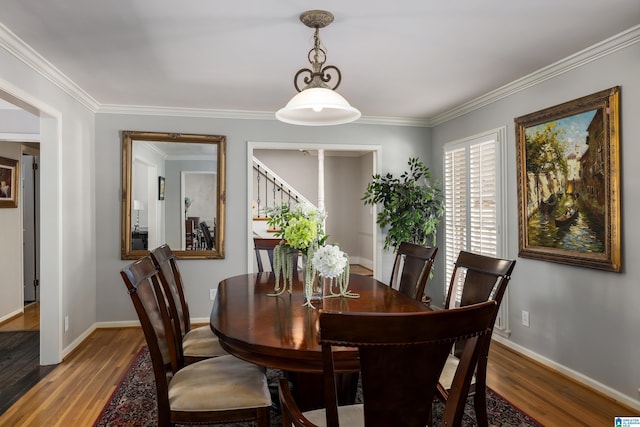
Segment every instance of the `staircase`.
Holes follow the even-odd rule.
[[[268,210],[285,203],[290,206],[300,203],[314,205],[292,186],[280,177],[263,163],[255,157],[253,157],[253,168],[254,190],[252,209],[253,223],[253,235],[257,237],[272,237],[274,230],[269,230],[266,224]]]

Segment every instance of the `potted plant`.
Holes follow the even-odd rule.
[[[444,212],[444,204],[438,180],[432,179],[428,168],[417,158],[408,158],[409,171],[403,172],[398,179],[389,173],[383,176],[379,174],[373,175],[373,181],[369,183],[362,199],[366,205],[382,204],[382,209],[377,215],[376,222],[382,229],[387,228],[387,234],[384,241],[384,250],[391,248],[395,251],[402,241],[422,245],[436,245],[436,231]]]

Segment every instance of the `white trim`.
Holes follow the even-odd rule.
[[[640,24],[621,33],[585,49],[547,66],[541,69],[467,102],[443,113],[433,116],[430,121],[431,126],[436,126],[507,97],[577,68],[636,43],[640,42]]]
[[[141,324],[139,320],[135,320],[133,321],[116,321],[98,322],[94,325],[96,330],[97,329],[122,328],[126,328],[135,327],[141,328]]]
[[[103,104],[98,107],[96,112],[103,114],[114,114],[137,115],[188,117],[227,119],[244,119],[277,121],[275,116],[275,112],[265,111],[236,110],[196,108],[133,105]],[[421,119],[394,117],[385,117],[363,116],[352,124],[393,125],[398,126],[431,127],[433,123],[428,119]]]
[[[363,116],[351,125],[364,124],[427,127],[433,127],[495,102],[518,92],[634,44],[640,42],[640,24],[614,36],[532,73],[447,111],[428,118],[412,118],[373,116]],[[276,121],[275,112],[208,109],[101,104],[6,27],[0,23],[0,45],[31,68],[95,113],[115,114],[150,115],[238,119],[255,119]]]
[[[88,338],[90,334],[94,332],[96,328],[96,324],[94,324],[79,336],[72,342],[68,346],[64,348],[62,355],[63,360],[65,358],[81,344],[82,344],[84,340]]]
[[[583,374],[558,363],[500,336],[494,334],[493,339],[514,351],[523,355],[541,364],[550,369],[565,375],[575,381],[605,395],[615,401],[619,402],[636,410],[640,411],[640,400],[634,399],[610,387],[592,379]]]
[[[4,25],[0,23],[0,45],[10,53],[29,67],[93,112],[96,112],[99,105],[98,101],[81,88],[36,51],[22,40]]]
[[[2,133],[2,141],[21,142],[40,142],[40,134],[20,133]]]
[[[46,211],[48,215],[40,215],[41,244],[40,253],[47,255],[40,258],[40,269],[41,273],[40,284],[41,293],[40,316],[40,362],[43,366],[62,362],[63,352],[62,291],[62,255],[63,251],[62,232],[62,195],[61,190],[62,168],[62,114],[44,102],[3,79],[0,79],[0,90],[19,102],[20,106],[40,116],[40,151],[41,155],[40,168],[41,195],[40,212]],[[0,23],[0,43],[2,39],[2,27]]]

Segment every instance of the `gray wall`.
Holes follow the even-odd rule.
[[[181,273],[184,277],[192,316],[196,318],[208,318],[211,308],[208,289],[216,288],[219,281],[226,277],[247,272],[249,254],[247,221],[251,206],[247,206],[247,142],[270,142],[299,143],[380,145],[382,152],[382,172],[398,173],[404,170],[409,156],[420,156],[427,164],[431,130],[427,128],[400,126],[363,125],[355,124],[316,128],[287,125],[273,120],[245,120],[106,114],[97,113],[96,118],[96,166],[95,170],[96,192],[102,196],[96,199],[97,223],[101,225],[96,229],[97,253],[97,322],[133,321],[137,317],[117,272],[128,263],[120,259],[120,215],[118,207],[120,198],[121,130],[214,134],[227,136],[227,181],[225,248],[226,258],[222,260],[180,260]],[[380,273],[380,278],[389,277],[391,265]]]
[[[519,258],[509,288],[511,341],[541,356],[621,392],[637,401],[640,384],[640,366],[637,361],[640,350],[640,311],[637,306],[640,300],[640,231],[635,220],[640,209],[640,170],[634,164],[640,157],[640,121],[636,119],[640,114],[640,42],[626,48],[535,85],[463,116],[433,128],[432,157],[442,157],[444,143],[507,125],[507,148],[508,258],[518,258],[517,190],[514,118],[617,85],[621,86],[622,256],[623,273],[614,273]],[[521,326],[521,310],[530,312],[530,327]],[[436,176],[442,176],[442,162],[435,162],[433,170]],[[444,272],[443,257],[438,256],[437,271]],[[439,275],[432,289],[442,287],[443,279]]]

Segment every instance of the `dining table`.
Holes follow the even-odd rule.
[[[219,284],[210,317],[211,330],[218,336],[221,345],[227,352],[243,360],[269,368],[283,370],[293,385],[294,398],[302,410],[314,409],[323,406],[322,375],[323,368],[319,329],[319,312],[324,311],[351,312],[412,312],[430,310],[426,305],[401,293],[372,277],[350,274],[348,290],[359,297],[326,297],[330,293],[325,290],[325,298],[320,301],[313,302],[314,307],[305,306],[301,272],[294,276],[291,292],[287,290],[274,297],[275,275],[270,272],[244,274],[224,279]],[[358,378],[359,366],[358,352],[356,348],[340,347],[334,350],[335,371],[340,374],[338,395],[341,404],[353,403]]]

